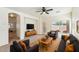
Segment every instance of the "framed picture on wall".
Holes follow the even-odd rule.
[[[79,19],[76,23],[76,30],[78,34],[79,32]]]

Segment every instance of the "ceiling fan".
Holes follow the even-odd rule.
[[[42,12],[40,13],[42,16],[43,13],[50,14],[47,12],[54,10],[52,9],[46,9],[45,7],[41,7],[43,8],[39,11],[35,11],[38,12]]]

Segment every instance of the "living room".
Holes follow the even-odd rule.
[[[0,22],[0,29],[1,27],[0,32],[2,33],[0,37],[0,47],[1,45],[0,51],[4,51],[9,52],[9,51],[14,52],[18,52],[12,49],[14,49],[14,48],[10,46],[13,45],[13,42],[18,41],[28,40],[29,39],[31,47],[34,45],[39,44],[42,42],[39,40],[43,38],[44,39],[46,38],[51,39],[46,42],[46,43],[50,42],[50,47],[49,47],[46,45],[42,46],[41,44],[42,47],[41,48],[37,46],[34,47],[37,47],[32,49],[36,49],[31,51],[31,52],[35,52],[33,51],[38,52],[36,51],[43,52],[53,52],[57,51],[58,48],[60,44],[62,35],[66,35],[69,36],[71,34],[77,38],[79,38],[78,34],[79,35],[78,31],[79,33],[79,21],[78,23],[79,19],[78,20],[79,16],[79,13],[78,15],[79,11],[78,12],[79,8],[75,7],[77,8],[73,7],[7,7],[5,8],[0,8],[0,15],[1,13]],[[10,12],[11,13],[13,14],[14,13],[18,15],[20,17],[18,18],[17,16],[17,20],[19,20],[17,24],[18,25],[17,28],[17,35],[19,38],[19,40],[15,39],[13,41],[9,42],[9,34],[8,36],[9,32],[8,33],[9,29],[9,20],[8,16]],[[44,13],[38,12],[36,11],[40,11],[44,9],[46,9],[46,10],[50,9],[52,10],[47,13],[45,10]],[[53,32],[57,35],[56,37],[52,39],[51,37],[53,34],[51,35],[48,33]],[[5,46],[6,44],[8,48],[6,49],[5,49],[6,47]],[[63,52],[61,50],[61,48],[59,52]],[[52,40],[55,39],[57,40]],[[18,51],[20,52],[19,49]],[[28,51],[30,52],[29,49]],[[24,52],[23,50],[22,52]]]

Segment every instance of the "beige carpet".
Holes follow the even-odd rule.
[[[9,52],[10,50],[10,45],[8,44],[0,47],[0,52]]]

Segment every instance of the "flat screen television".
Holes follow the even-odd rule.
[[[34,29],[34,24],[26,24],[26,28],[29,29]]]

